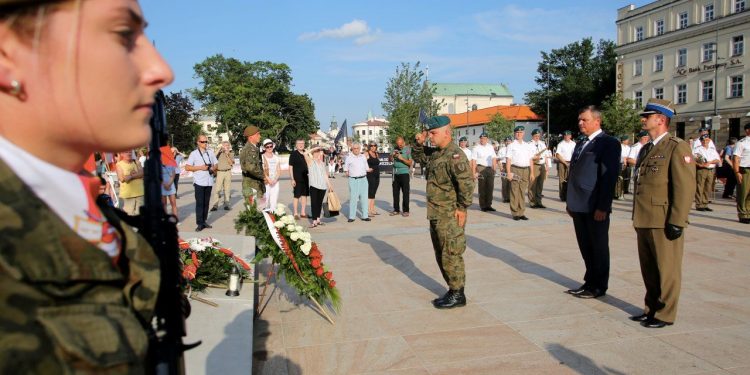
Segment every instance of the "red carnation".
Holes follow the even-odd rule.
[[[330,287],[333,288],[336,286],[336,282],[333,280],[332,279],[329,283]]]
[[[310,257],[313,258],[321,258],[321,254],[320,253],[316,248],[312,248],[312,249],[309,254]]]
[[[186,250],[190,248],[190,244],[186,242],[180,242],[179,244],[179,248],[182,250]]]
[[[316,269],[320,268],[321,264],[321,263],[320,259],[314,258],[311,263],[312,267]]]
[[[197,267],[193,265],[185,265],[183,269],[183,271],[182,275],[185,279],[190,280],[194,279],[196,277]]]
[[[318,276],[322,276],[324,272],[325,271],[321,268],[317,268],[319,269],[316,269],[316,275]]]
[[[233,256],[233,252],[230,250],[226,248],[221,248],[218,250],[228,256]]]
[[[333,276],[331,272],[327,272],[326,271],[325,276],[328,280],[332,280]]]

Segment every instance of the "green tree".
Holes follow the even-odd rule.
[[[282,145],[288,146],[288,140],[298,137],[307,138],[320,126],[314,116],[314,106],[308,95],[298,95],[291,92],[291,70],[287,65],[265,61],[248,62],[226,57],[219,54],[210,57],[194,66],[195,77],[201,80],[201,87],[191,90],[194,97],[204,105],[204,110],[215,117],[220,128],[228,128],[233,145],[240,147],[244,144],[243,129],[249,125],[257,125],[261,130],[262,136],[274,139]]]
[[[197,121],[193,104],[189,97],[178,91],[165,95],[165,113],[170,135],[173,145],[182,151],[192,150],[195,146],[196,137],[200,133],[201,127]]]
[[[602,105],[602,128],[612,135],[631,135],[637,132],[641,129],[641,125],[639,111],[635,109],[635,101],[624,97],[619,92],[607,98]]]
[[[550,133],[559,133],[565,130],[577,131],[577,120],[578,110],[587,105],[601,105],[607,97],[615,92],[615,75],[616,61],[615,44],[608,40],[600,40],[596,46],[590,38],[586,38],[581,41],[574,42],[559,49],[554,49],[550,52],[541,51],[542,59],[539,63],[535,80],[539,88],[526,93],[525,101],[530,104],[534,112],[550,119]],[[550,114],[547,113],[547,102],[549,96]]]
[[[389,79],[386,87],[384,101],[382,105],[389,123],[388,141],[393,144],[398,136],[402,136],[408,142],[413,139],[415,134],[420,130],[419,117],[420,110],[424,111],[427,116],[432,116],[436,114],[440,104],[432,99],[435,91],[435,85],[426,80],[424,72],[419,69],[420,63],[411,64],[402,62],[396,69],[394,76]]]
[[[497,113],[491,117],[490,122],[485,125],[485,131],[488,135],[490,139],[500,142],[507,136],[512,136],[513,132],[514,122],[505,118],[501,113]]]

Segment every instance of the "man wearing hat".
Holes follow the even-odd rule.
[[[529,220],[525,215],[525,201],[524,196],[528,190],[530,179],[533,179],[534,171],[534,160],[535,150],[529,143],[523,142],[525,126],[518,126],[514,128],[515,139],[511,144],[507,146],[506,157],[506,178],[510,183],[511,187],[510,200],[510,208],[514,220]],[[514,175],[519,177],[514,179]]]
[[[471,160],[472,175],[477,182],[478,187],[479,203],[481,211],[486,212],[496,211],[492,206],[495,171],[497,163],[496,154],[493,146],[488,142],[489,140],[487,133],[481,133],[479,143],[473,147],[470,160]]]
[[[699,134],[697,138],[691,143],[690,144],[692,149],[695,149],[702,146],[702,142],[701,137],[709,134],[710,130],[708,127],[704,126],[699,129]],[[709,148],[716,150],[715,144],[711,139],[709,143]]]
[[[710,199],[709,196],[713,191],[714,178],[717,165],[720,164],[720,157],[716,150],[710,148],[711,139],[708,133],[700,136],[701,146],[693,149],[696,165],[696,184],[695,205],[697,211],[714,211],[708,205]]]
[[[223,191],[224,210],[230,210],[231,178],[231,170],[234,163],[234,153],[228,141],[223,141],[220,149],[216,155],[218,162],[214,187],[211,200],[213,203],[211,211],[217,211],[219,203],[219,192]]]
[[[468,208],[472,202],[474,183],[470,164],[464,152],[452,142],[452,131],[449,118],[445,116],[437,116],[426,119],[426,130],[416,135],[413,150],[414,159],[425,165],[429,171],[427,179],[427,217],[430,222],[430,234],[438,266],[449,288],[448,292],[440,298],[433,300],[433,305],[440,309],[464,306],[467,302],[464,294],[465,274],[463,256],[466,246],[464,230]],[[423,146],[427,136],[436,148],[428,149]]]
[[[508,147],[513,141],[513,137],[507,136],[509,137],[505,137],[504,142],[500,148],[499,148],[497,157],[499,169],[505,174],[506,168],[506,158]],[[510,203],[510,194],[511,188],[509,180],[505,178],[501,178],[501,184],[502,198],[504,203]]]
[[[572,289],[565,292],[579,298],[598,298],[605,295],[608,288],[610,265],[609,236],[610,217],[615,184],[619,174],[620,162],[619,140],[606,134],[601,128],[601,112],[594,106],[588,106],[579,111],[578,120],[579,131],[586,137],[578,142],[571,158],[566,203],[566,211],[573,221],[578,246],[586,268],[583,285],[576,289]]]
[[[534,129],[532,132],[532,139],[529,143],[534,150],[534,157],[533,155],[534,165],[533,173],[528,191],[530,208],[546,208],[542,203],[543,186],[546,179],[547,171],[547,165],[548,153],[547,146],[545,142],[541,140],[541,129]]]
[[[557,170],[558,174],[559,196],[561,201],[565,202],[567,193],[567,185],[569,166],[576,143],[576,142],[572,140],[572,132],[566,129],[563,133],[563,140],[559,142],[556,148],[555,158],[557,159],[558,163]]]
[[[631,149],[629,136],[625,135],[619,137],[621,150],[620,165],[620,174],[615,187],[615,193],[614,198],[619,199],[625,194],[629,194],[630,169],[628,168],[627,159]]]
[[[252,195],[253,199],[264,196],[265,190],[263,165],[258,145],[261,138],[259,127],[251,125],[246,127],[243,134],[247,138],[247,142],[240,153],[240,162],[243,176],[242,183],[242,190],[243,198],[247,201]]]
[[[464,136],[459,138],[459,147],[463,150],[466,155],[468,160],[471,160],[472,151],[468,146],[468,141],[467,137]]]
[[[673,104],[668,100],[650,99],[641,115],[643,130],[647,131],[652,140],[640,150],[636,165],[637,182],[635,186],[632,218],[637,237],[639,260],[646,290],[644,314],[630,317],[631,320],[638,321],[646,328],[661,328],[672,324],[675,320],[681,285],[681,271],[684,241],[683,231],[688,224],[688,217],[696,187],[696,171],[693,153],[689,144],[682,140],[669,134],[669,123],[675,112]]]
[[[648,132],[642,130],[636,134],[638,142],[631,146],[627,159],[628,168],[631,170],[630,173],[631,179],[634,180],[634,183],[637,183],[637,175],[635,175],[633,170],[635,167],[637,159],[641,149],[645,144],[649,143],[650,139]]]
[[[745,134],[746,136],[736,143],[733,156],[733,161],[732,165],[737,181],[738,186],[737,197],[737,210],[740,223],[750,224],[750,124],[746,124],[744,127]]]

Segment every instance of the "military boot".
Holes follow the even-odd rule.
[[[435,302],[434,306],[439,309],[445,309],[464,306],[466,305],[466,299],[464,293],[464,288],[456,290],[449,290],[444,298]]]
[[[432,301],[433,305],[437,306],[439,304],[443,304],[447,300],[451,293],[451,291],[449,290],[441,297],[437,298]]]

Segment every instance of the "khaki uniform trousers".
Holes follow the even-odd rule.
[[[750,168],[746,168],[740,167],[740,171],[742,175],[742,183],[738,187],[737,197],[736,201],[737,203],[738,219],[750,219]]]
[[[714,175],[714,169],[701,168],[697,168],[696,175],[696,182],[695,205],[696,208],[707,208],[710,199],[710,195],[713,191]]]
[[[211,200],[212,203],[208,206],[218,206],[219,202],[219,192],[222,191],[223,193],[224,206],[230,206],[231,182],[231,170],[221,171],[217,169],[216,175],[216,179],[213,188]]]
[[[534,173],[534,182],[529,184],[528,191],[529,202],[531,206],[535,206],[542,205],[542,199],[543,187],[546,177],[547,173],[546,164],[535,164]]]
[[[561,201],[565,201],[567,194],[567,182],[569,170],[569,165],[563,163],[558,161],[557,168],[559,184],[559,196]]]
[[[478,184],[479,205],[481,209],[491,208],[493,196],[495,172],[493,168],[479,165],[477,166],[478,178]]]
[[[525,201],[524,197],[529,187],[529,180],[530,172],[529,167],[523,167],[511,166],[511,172],[520,179],[515,179],[509,182],[511,183],[510,206],[511,212],[514,217],[519,216],[524,216],[525,210]]]
[[[684,240],[685,234],[674,240],[667,239],[663,228],[636,228],[638,252],[642,275],[646,289],[645,304],[645,313],[651,315],[660,320],[671,323],[675,321],[681,286],[681,276]]]
[[[444,279],[451,290],[458,290],[464,287],[465,283],[465,267],[463,257],[466,247],[466,242],[464,228],[458,225],[457,221],[453,215],[449,217],[430,220],[430,233],[437,263]]]
[[[510,192],[511,190],[510,181],[506,180],[508,179],[504,177],[500,179],[502,180],[501,184],[502,198],[504,202],[508,202],[510,199]],[[502,162],[502,166],[501,171],[505,171],[506,169],[506,164]]]

